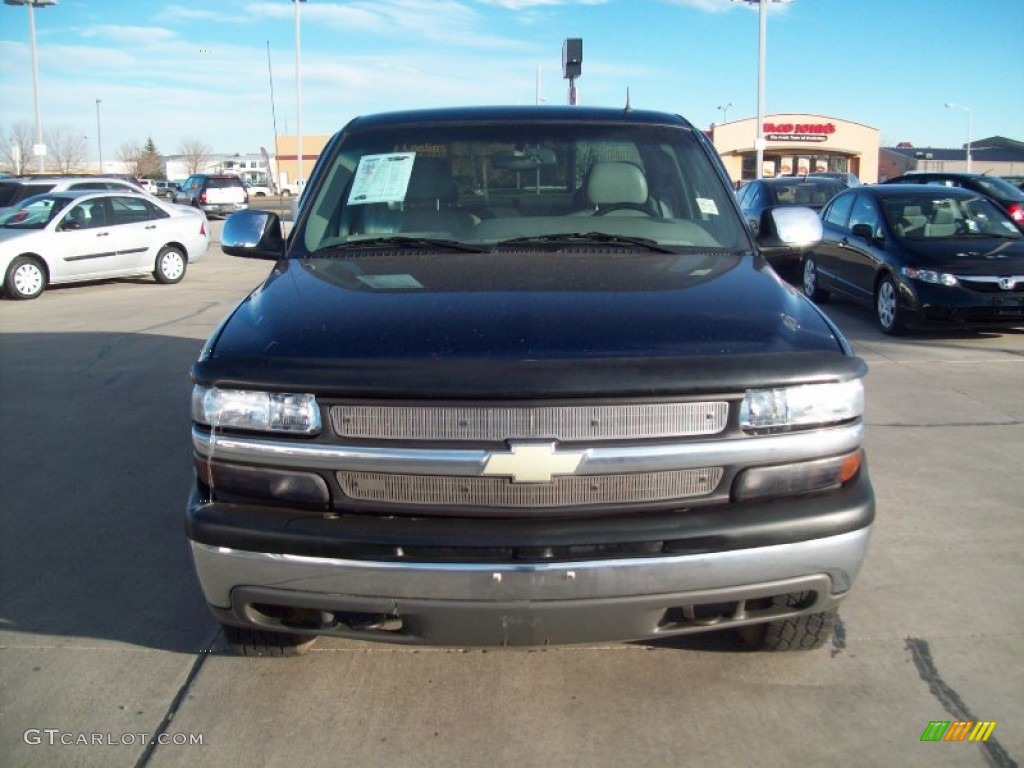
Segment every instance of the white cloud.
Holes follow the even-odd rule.
[[[478,0],[481,4],[500,7],[505,9],[514,11],[544,7],[562,6],[571,5],[587,5],[589,6],[606,4],[609,0]]]
[[[668,4],[696,9],[702,11],[715,13],[728,11],[738,7],[745,7],[756,10],[759,6],[755,0],[663,0]],[[768,12],[779,12],[792,0],[765,0]]]
[[[346,43],[349,48],[365,41],[359,37],[369,32],[376,36],[401,37],[416,40],[485,49],[521,47],[521,42],[513,38],[484,33],[484,18],[474,8],[457,0],[363,0],[343,5],[333,4],[309,4],[301,7],[301,26],[312,24],[333,29],[347,36]],[[244,14],[251,18],[293,19],[295,9],[289,4],[274,2],[254,2],[245,5]]]
[[[87,38],[100,37],[123,43],[136,43],[144,45],[168,41],[177,38],[176,33],[163,27],[124,26],[114,25],[98,25],[80,31],[80,35]]]

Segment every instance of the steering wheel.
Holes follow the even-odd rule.
[[[611,204],[598,208],[594,215],[603,216],[610,212],[618,210],[635,210],[641,212],[650,217],[655,217],[646,205],[624,202]]]

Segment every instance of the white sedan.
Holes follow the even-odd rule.
[[[210,241],[209,223],[202,211],[162,202],[146,195],[117,192],[84,190],[42,194],[27,199],[0,215],[0,273],[7,296],[13,299],[32,299],[38,297],[48,285],[118,277],[152,274],[159,283],[169,284],[181,281],[189,264],[198,261],[207,252]]]

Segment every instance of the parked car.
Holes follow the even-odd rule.
[[[756,234],[770,226],[770,220],[765,218],[767,213],[780,207],[791,206],[802,206],[818,211],[834,196],[845,188],[838,180],[822,177],[775,177],[749,181],[742,185],[736,193],[742,214]],[[799,250],[775,251],[768,255],[768,260],[776,270],[786,276],[793,276],[800,263],[801,254]]]
[[[158,180],[154,182],[155,186],[155,190],[154,194],[159,197],[164,197],[173,200],[174,194],[178,187],[178,183],[171,181]]]
[[[184,277],[188,264],[198,261],[207,251],[211,239],[205,214],[165,203],[146,195],[123,192],[97,192],[89,189],[47,193],[30,198],[0,215],[0,274],[8,297],[14,299],[35,299],[50,285],[106,278],[150,274],[160,283],[177,283]]]
[[[255,184],[247,182],[244,182],[245,189],[250,198],[255,197],[266,197],[272,194],[271,189],[267,186],[260,184]]]
[[[821,238],[821,219],[808,208],[775,208],[759,239],[745,226],[720,158],[706,135],[678,115],[635,110],[548,106],[440,109],[358,117],[328,141],[295,208],[295,227],[285,242],[277,213],[252,209],[229,216],[220,237],[225,254],[273,261],[267,280],[227,316],[192,369],[192,443],[196,476],[187,508],[187,532],[202,592],[233,649],[249,656],[298,654],[320,635],[409,644],[472,646],[536,645],[650,638],[733,628],[755,649],[806,650],[829,642],[839,603],[850,592],[866,550],[875,511],[861,451],[864,365],[823,312],[771,273],[764,252],[812,245]]]
[[[174,202],[199,208],[209,214],[225,215],[248,208],[248,195],[241,179],[237,176],[225,174],[193,174],[181,184],[179,190],[174,193]]]
[[[0,213],[28,198],[44,193],[80,190],[106,190],[145,194],[145,190],[131,182],[110,177],[86,176],[32,176],[0,181]]]
[[[1001,177],[974,173],[942,172],[912,172],[887,180],[884,184],[931,184],[954,187],[960,187],[984,194],[995,201],[1004,208],[1020,229],[1024,232],[1024,191]]]
[[[1024,237],[1001,206],[984,196],[967,189],[901,183],[865,186],[849,190],[835,197],[822,213],[824,236],[820,244],[804,254],[802,291],[814,301],[823,302],[834,292],[874,307],[876,319],[881,330],[892,335],[906,330],[909,325],[918,322],[1013,325],[1024,324]]]

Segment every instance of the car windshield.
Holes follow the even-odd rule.
[[[64,208],[71,202],[68,198],[45,196],[35,196],[25,200],[16,206],[0,214],[0,227],[7,229],[42,229]]]
[[[556,250],[589,240],[638,248],[657,247],[740,250],[750,247],[729,196],[732,192],[717,175],[697,136],[682,126],[531,121],[482,124],[407,125],[348,132],[323,172],[314,198],[307,203],[302,237],[292,244],[292,256],[337,249],[404,242],[420,248],[436,243],[467,245],[477,250],[525,244]]]
[[[774,205],[796,205],[807,206],[820,209],[834,196],[845,189],[844,185],[834,180],[826,178],[804,179],[768,184]]]
[[[976,181],[979,186],[985,193],[1002,200],[1024,201],[1024,192],[1001,177],[977,177]]]
[[[884,215],[891,229],[898,237],[911,239],[967,237],[976,236],[1018,239],[1024,237],[1013,222],[998,205],[984,197],[938,196],[930,193],[885,198],[882,204]]]

